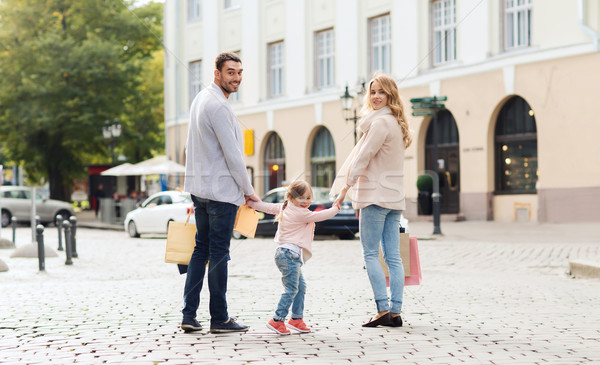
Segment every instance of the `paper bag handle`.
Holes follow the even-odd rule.
[[[186,219],[185,224],[188,224],[189,219],[193,211],[193,208],[190,208],[189,212]]]

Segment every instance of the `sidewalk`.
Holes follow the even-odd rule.
[[[485,221],[458,221],[440,222],[441,237],[433,234],[433,223],[421,221],[419,222],[410,222],[411,235],[415,235],[421,239],[430,239],[459,240],[487,242],[548,242],[568,243],[579,242],[595,242],[600,243],[600,223],[528,223]]]
[[[570,245],[576,243],[596,243],[600,246],[600,226],[596,223],[566,223],[562,224],[550,223],[528,223],[506,222],[480,221],[440,222],[442,235],[434,235],[432,222],[410,222],[411,235],[415,235],[421,240],[437,240],[442,239],[446,241],[477,242],[531,243],[557,244]],[[574,277],[600,278],[600,255],[594,255],[586,257],[570,259],[568,272]]]
[[[78,226],[84,228],[99,229],[118,230],[124,231],[124,225],[121,223],[110,223],[102,222],[100,216],[96,217],[94,210],[83,210],[79,212],[76,212],[77,222]]]

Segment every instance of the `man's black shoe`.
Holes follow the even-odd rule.
[[[239,332],[246,332],[249,328],[248,326],[237,323],[235,318],[231,317],[228,320],[222,323],[211,323],[210,333],[218,333]]]
[[[181,324],[181,329],[185,331],[185,332],[196,331],[202,330],[202,325],[194,318],[186,318],[184,317]]]

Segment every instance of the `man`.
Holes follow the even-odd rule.
[[[95,213],[96,219],[98,216],[98,212],[100,208],[100,204],[101,200],[100,199],[105,197],[105,194],[103,188],[103,184],[99,184],[96,191],[94,192],[95,204],[94,211],[95,209]]]
[[[183,320],[180,328],[187,332],[201,330],[202,327],[195,317],[199,304],[199,298],[208,261],[208,283],[210,294],[209,309],[211,318],[210,333],[247,331],[249,327],[239,323],[228,315],[226,297],[230,241],[238,206],[243,205],[247,199],[259,201],[253,190],[242,155],[243,143],[241,130],[228,102],[229,95],[237,91],[242,79],[242,65],[238,55],[231,53],[220,53],[215,60],[214,82],[195,97],[190,109],[190,119],[186,149],[186,175],[183,189],[191,194],[194,205],[197,231],[195,248],[188,266],[184,294]]]

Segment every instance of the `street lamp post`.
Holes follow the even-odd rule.
[[[111,157],[111,165],[114,165],[114,148],[116,144],[117,140],[121,134],[121,126],[118,118],[114,118],[112,122],[108,120],[105,120],[105,125],[103,128],[103,135],[106,141],[107,140],[110,147]]]
[[[411,101],[413,110],[412,115],[415,116],[432,116],[432,122],[433,146],[432,157],[433,163],[437,165],[438,157],[438,142],[437,119],[437,112],[445,109],[445,104],[440,103],[447,100],[447,96],[434,96],[432,97],[412,98]],[[434,178],[434,193],[432,194],[433,210],[433,219],[434,229],[433,234],[441,234],[440,222],[441,208],[439,188],[439,173],[436,171],[425,171]]]
[[[363,81],[361,87],[356,96],[358,99],[359,104],[358,107],[353,107],[355,97],[349,92],[349,88],[347,85],[344,92],[340,98],[343,110],[348,111],[353,110],[353,116],[345,117],[345,121],[353,121],[354,131],[354,146],[357,142],[357,122],[360,118],[357,114],[357,109],[362,106],[364,91],[365,84]]]

